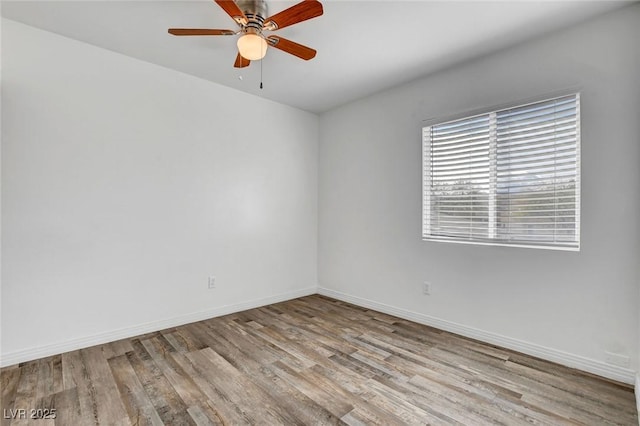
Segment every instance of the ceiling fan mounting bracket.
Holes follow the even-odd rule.
[[[274,31],[278,29],[278,27],[276,23],[272,21],[268,21],[267,23],[263,25],[263,29],[266,30],[270,31]]]
[[[247,24],[247,20],[245,18],[238,16],[234,16],[233,18],[239,26],[243,27],[243,26]]]

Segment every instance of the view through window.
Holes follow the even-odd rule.
[[[579,93],[562,97],[496,111],[423,127],[423,239],[429,240],[511,245],[575,250],[579,249],[580,223],[580,100]]]

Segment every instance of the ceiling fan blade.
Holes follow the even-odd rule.
[[[267,41],[270,46],[291,54],[305,60],[309,60],[315,57],[317,52],[316,50],[289,40],[288,40],[276,35],[271,36],[267,37]]]
[[[234,35],[237,33],[231,30],[217,29],[198,29],[176,28],[170,28],[168,31],[170,34],[178,36],[203,36],[226,35]]]
[[[250,65],[250,60],[247,59],[243,57],[238,53],[233,67],[240,68],[246,67]]]
[[[241,10],[233,0],[215,0],[216,3],[233,19],[239,24],[246,24],[248,21],[242,10]]]
[[[305,0],[266,19],[263,27],[268,30],[274,30],[283,28],[300,22],[320,16],[323,14],[323,6],[318,0]]]

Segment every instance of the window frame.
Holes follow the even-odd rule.
[[[579,88],[565,91],[523,101],[513,102],[507,104],[466,113],[461,113],[449,117],[423,120],[421,149],[422,155],[422,240],[437,243],[444,242],[448,243],[472,245],[510,247],[579,252],[581,248],[581,213],[582,205],[581,188],[582,184],[581,165],[581,95]],[[575,96],[576,104],[575,169],[575,215],[576,227],[575,231],[576,241],[575,245],[559,245],[552,242],[509,242],[509,240],[497,238],[478,238],[435,236],[429,236],[427,232],[430,217],[432,213],[430,191],[427,190],[427,182],[431,183],[428,175],[427,148],[431,151],[430,131],[432,127],[483,116],[489,116],[490,120],[495,120],[496,114],[511,109],[523,108],[532,105],[557,100],[561,98]],[[490,169],[489,216],[488,228],[495,229],[497,225],[497,216],[498,212],[496,202],[497,193],[495,176],[497,165],[497,157],[493,151],[497,150],[497,142],[490,142]],[[494,132],[495,128],[490,126],[490,131]],[[489,136],[495,141],[495,135]]]

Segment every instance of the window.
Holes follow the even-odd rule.
[[[423,240],[479,243],[579,250],[580,222],[580,103],[579,94],[572,95],[423,127]]]

